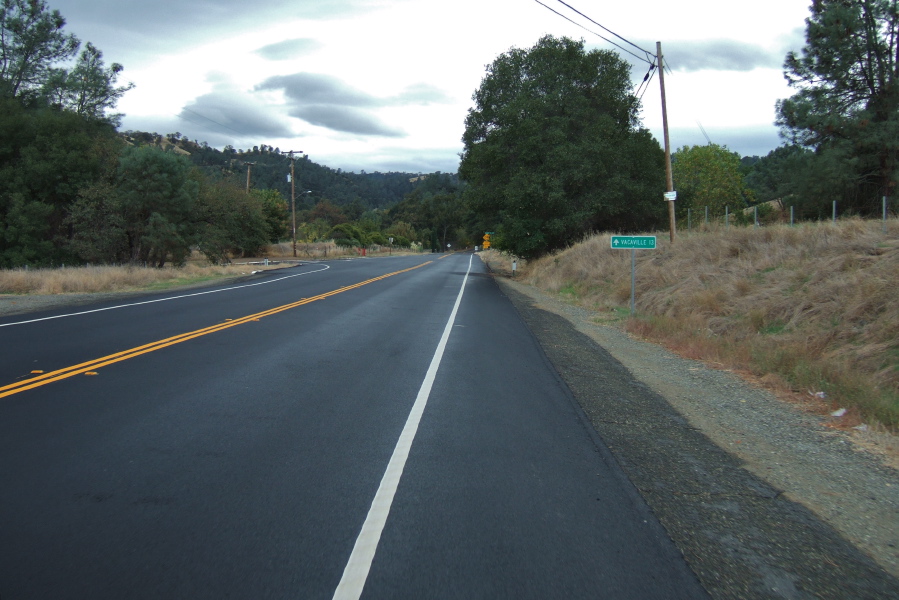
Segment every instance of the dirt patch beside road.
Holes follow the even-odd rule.
[[[673,355],[657,345],[633,339],[620,330],[595,324],[590,311],[563,302],[530,286],[498,277],[501,286],[539,339],[549,357],[582,406],[588,419],[666,528],[708,590],[717,598],[872,598],[896,597],[899,584],[899,473],[849,440],[849,434],[822,426],[821,419],[802,412],[731,374]]]

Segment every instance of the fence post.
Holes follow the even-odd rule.
[[[725,228],[728,229],[729,227],[729,208],[730,207],[726,206],[725,213]]]
[[[835,225],[836,222],[837,212],[837,201],[833,201],[832,217],[832,221]]]
[[[793,227],[794,225],[794,206],[790,205],[790,226]]]
[[[754,228],[758,228],[759,227],[758,216],[758,207],[754,205]]]

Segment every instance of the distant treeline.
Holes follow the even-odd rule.
[[[118,100],[134,86],[117,84],[123,65],[104,65],[101,50],[65,31],[65,18],[43,0],[6,0],[0,4],[0,268],[84,263],[127,263],[159,266],[183,262],[195,248],[213,262],[227,261],[231,256],[258,252],[268,244],[293,237],[290,200],[289,161],[279,149],[264,145],[242,152],[228,146],[222,151],[180,135],[116,131],[121,115],[114,113]],[[396,173],[344,173],[299,157],[294,166],[298,239],[305,241],[332,239],[344,245],[388,244],[429,247],[468,235],[456,230],[463,221],[458,180],[453,175]],[[252,168],[249,184],[245,173]]]
[[[77,114],[69,110],[7,98],[0,101],[0,234],[0,268],[81,263],[127,263],[159,266],[182,263],[194,248],[215,263],[231,257],[259,252],[269,243],[291,239],[289,159],[274,148],[264,145],[246,152],[220,150],[179,136],[140,132],[117,133],[110,121]],[[319,165],[302,156],[294,164],[299,241],[334,239],[346,245],[388,244],[392,236],[396,245],[431,247],[448,236],[455,241],[459,210],[433,210],[433,197],[452,206],[459,204],[458,182],[454,175],[397,173],[349,173]],[[251,163],[250,185],[247,191],[247,163]]]
[[[354,204],[363,209],[383,208],[400,201],[418,185],[421,173],[391,172],[354,173],[331,168],[314,162],[307,156],[298,153],[295,157],[295,186],[297,203],[313,207],[320,199],[327,199],[336,205],[348,207]],[[287,176],[290,171],[290,161],[285,151],[263,143],[250,149],[236,149],[229,145],[222,150],[209,146],[206,142],[191,140],[179,133],[166,134],[126,131],[123,137],[133,143],[171,148],[186,152],[191,163],[200,168],[209,176],[243,178],[245,182],[249,162],[251,188],[278,190],[285,198],[290,199],[291,185]],[[309,189],[311,193],[303,195]]]

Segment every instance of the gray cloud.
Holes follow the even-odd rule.
[[[664,53],[670,68],[677,71],[719,70],[726,71],[748,71],[758,68],[781,68],[786,52],[771,52],[752,44],[728,40],[713,40],[700,42],[673,42],[665,46]]]
[[[382,101],[375,97],[350,86],[338,79],[329,75],[308,73],[297,73],[291,75],[271,77],[257,86],[256,90],[283,90],[287,98],[297,105],[324,104],[355,107],[373,107],[383,105]]]
[[[347,106],[310,105],[294,107],[288,114],[314,125],[342,132],[370,136],[399,137],[406,136],[403,131],[389,126],[369,112]]]
[[[290,75],[271,77],[257,86],[257,90],[283,90],[290,100],[299,104],[334,104],[342,106],[363,107],[372,107],[437,104],[451,102],[452,98],[446,92],[435,86],[423,83],[411,85],[395,96],[383,98],[377,97],[357,89],[332,76],[313,73],[298,73]]]
[[[265,46],[256,50],[256,53],[267,59],[276,61],[281,60],[288,60],[292,58],[313,52],[324,45],[317,40],[306,38],[298,38],[283,41]]]
[[[391,99],[392,104],[406,105],[411,104],[424,105],[452,103],[452,97],[443,90],[435,86],[423,83],[410,85],[396,96]]]
[[[147,2],[124,2],[120,0],[50,0],[50,8],[59,11],[67,21],[66,31],[92,43],[103,51],[108,62],[122,62],[126,68],[153,60],[157,54],[213,40],[220,40],[288,18],[318,20],[346,15],[361,16],[376,4],[371,0],[273,0],[255,4],[244,0],[154,0]]]
[[[232,137],[238,136],[242,138],[255,137],[290,137],[292,133],[285,121],[268,112],[252,99],[233,90],[219,89],[199,97],[183,107],[178,117],[191,123],[194,130]]]
[[[325,2],[318,0],[268,0],[263,3],[254,3],[243,0],[154,0],[150,2],[123,2],[119,0],[51,0],[51,8],[58,10],[70,22],[101,22],[114,25],[125,31],[143,32],[152,31],[170,39],[172,31],[187,30],[195,32],[201,29],[214,28],[224,23],[230,23],[236,26],[244,26],[248,23],[271,23],[273,18],[326,19],[341,15],[365,12],[373,3],[369,0],[329,0]]]
[[[781,40],[781,48],[775,51],[770,51],[760,46],[731,40],[687,41],[673,41],[663,44],[663,51],[666,63],[674,71],[688,72],[704,70],[735,71],[744,72],[759,68],[781,68],[788,50],[796,46],[797,33],[795,30],[792,35]],[[649,67],[648,63],[630,53],[614,48],[610,48],[631,65],[633,78],[642,77]],[[652,51],[648,58],[654,61],[656,44],[644,41],[636,43],[641,47]],[[610,49],[608,45],[590,44],[589,49]],[[802,31],[798,32],[801,47]],[[640,51],[634,50],[634,53],[642,57]]]
[[[389,126],[372,113],[370,109],[392,106],[401,106],[413,104],[424,105],[449,101],[449,96],[437,87],[425,84],[418,84],[408,87],[395,97],[381,98],[355,88],[332,76],[312,73],[296,73],[289,75],[271,77],[256,86],[256,90],[282,90],[289,102],[290,115],[314,125],[352,134],[394,137],[401,137],[406,135],[401,129]]]

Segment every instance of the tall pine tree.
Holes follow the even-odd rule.
[[[846,207],[860,213],[875,213],[882,196],[892,196],[899,176],[899,29],[899,8],[897,0],[814,0],[810,16],[806,21],[806,44],[801,53],[788,53],[784,67],[786,80],[798,91],[793,97],[777,102],[778,122],[785,136],[793,142],[816,150],[813,166],[817,163],[821,177],[831,179],[830,193],[838,194]]]

